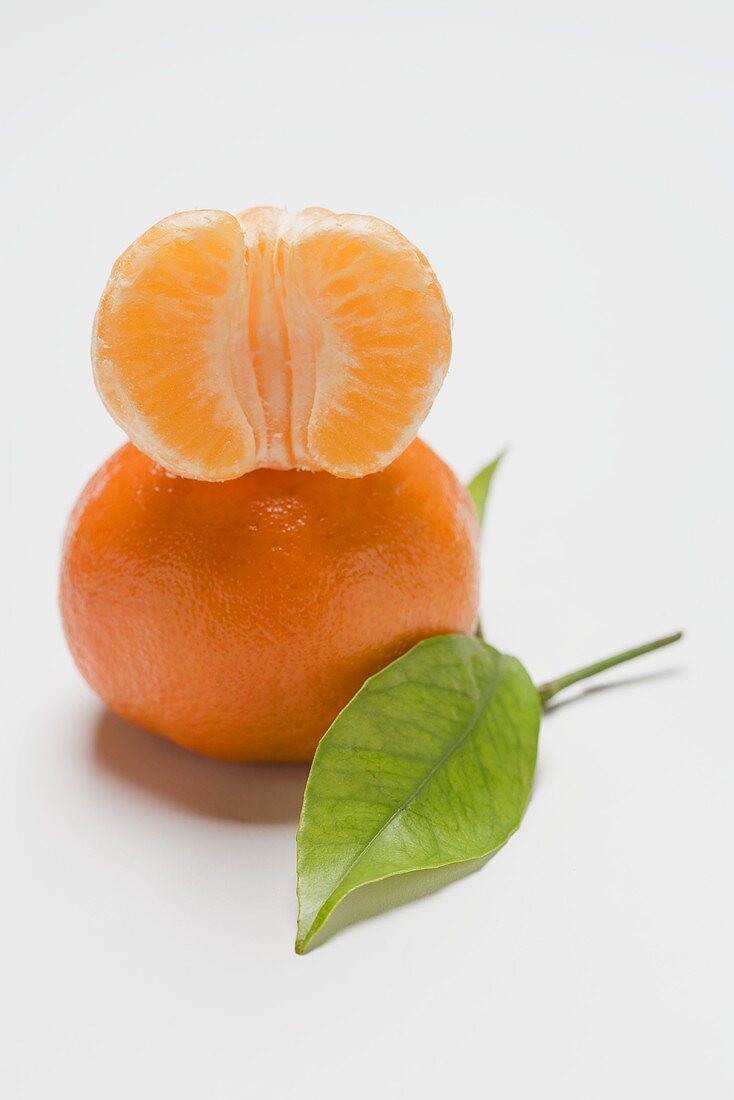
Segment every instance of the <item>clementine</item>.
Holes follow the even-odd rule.
[[[93,342],[94,378],[105,405],[135,445],[175,474],[205,480],[227,480],[257,468],[325,470],[342,477],[358,477],[384,468],[412,441],[432,404],[448,368],[451,348],[450,317],[440,285],[426,259],[402,234],[379,219],[312,208],[295,215],[264,206],[236,216],[211,209],[166,217],[141,236],[116,262],[98,309]]]
[[[262,469],[219,484],[176,477],[128,443],[115,453],[88,483],[72,513],[63,550],[60,599],[64,628],[73,656],[89,684],[113,710],[125,718],[197,752],[228,760],[308,761],[322,734],[366,679],[426,636],[474,630],[478,603],[478,526],[472,500],[452,472],[426,444],[416,440],[384,471],[349,481],[324,473]]]

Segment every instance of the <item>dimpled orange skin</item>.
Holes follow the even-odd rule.
[[[60,594],[63,623],[70,649],[84,678],[112,710],[134,723],[202,754],[230,761],[308,761],[331,722],[367,678],[422,639],[436,634],[474,631],[478,604],[478,528],[473,503],[453,473],[428,446],[416,439],[386,470],[360,479],[338,479],[329,474],[261,469],[221,484],[174,477],[129,444],[117,451],[87,484],[72,513],[64,545]]]

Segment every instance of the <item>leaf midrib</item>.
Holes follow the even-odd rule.
[[[499,671],[490,681],[478,702],[471,720],[463,733],[445,752],[415,789],[406,797],[401,802],[338,879],[312,921],[309,932],[316,929],[322,914],[339,888],[365,857],[375,843],[397,817],[420,793],[445,763],[461,746],[475,729],[484,710],[497,685],[506,672],[506,655],[501,655]],[[308,938],[307,934],[303,942]]]

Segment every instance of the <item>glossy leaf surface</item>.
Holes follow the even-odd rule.
[[[503,844],[520,823],[532,788],[541,710],[537,691],[522,664],[476,639],[459,634],[428,638],[367,682],[338,717],[318,746],[307,785],[298,836],[298,879],[299,919],[296,949],[302,953],[341,900],[360,886],[402,873],[446,866],[488,855]]]

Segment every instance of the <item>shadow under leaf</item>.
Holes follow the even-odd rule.
[[[496,853],[486,856],[433,869],[414,871],[396,875],[358,888],[346,897],[342,903],[336,908],[325,926],[315,935],[308,948],[308,953],[320,946],[335,935],[360,922],[378,917],[391,910],[418,901],[479,870],[487,864]]]

